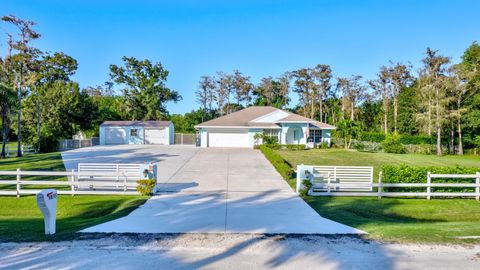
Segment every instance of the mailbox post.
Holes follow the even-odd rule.
[[[55,234],[56,230],[56,219],[57,197],[57,190],[53,189],[46,189],[39,192],[36,196],[37,204],[43,215],[44,216],[45,232],[46,235],[50,235]]]

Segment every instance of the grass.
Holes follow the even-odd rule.
[[[387,241],[407,243],[456,243],[461,244],[480,243],[480,239],[460,239],[457,237],[468,236],[480,236],[480,203],[472,199],[435,199],[431,200],[407,198],[384,198],[380,199],[369,197],[304,197],[305,201],[322,216],[365,231],[369,233],[365,238]],[[382,165],[398,165],[402,163],[413,166],[455,166],[480,167],[480,156],[441,156],[413,154],[395,154],[359,152],[340,149],[316,149],[306,151],[298,151],[276,150],[277,154],[284,158],[288,164],[295,168],[297,164],[324,165],[373,166],[377,176]],[[295,179],[286,179],[293,188],[295,184]]]
[[[40,211],[36,205],[35,196],[20,197],[22,198],[10,197],[0,197],[0,242],[4,242],[13,241],[17,242],[32,241],[54,241],[75,239],[79,230],[124,216],[128,214],[146,201],[148,197],[140,196],[59,196],[57,210],[57,233],[53,236],[45,236],[43,218]]]
[[[116,196],[59,196],[57,210],[57,233],[53,236],[45,237],[44,230],[43,218],[40,211],[36,205],[35,196],[25,196],[20,198],[0,196],[0,242],[13,241],[19,242],[28,241],[42,241],[47,240],[52,241],[73,239],[77,236],[76,232],[82,229],[127,215],[128,214],[146,201],[149,198],[145,196]],[[14,158],[0,159],[0,170],[15,170],[19,168],[26,170],[63,171],[65,170],[60,152],[52,153],[26,155],[20,158]],[[45,180],[67,180],[64,178],[44,177]],[[39,186],[25,186],[25,188],[39,188]],[[41,179],[41,177],[32,177],[29,179]],[[5,185],[0,188],[13,188]]]
[[[377,178],[382,165],[397,165],[404,164],[414,166],[448,166],[452,167],[456,166],[471,167],[480,167],[480,156],[467,155],[463,156],[453,156],[451,155],[443,156],[416,154],[398,154],[382,153],[360,152],[355,150],[335,149],[314,149],[306,151],[298,151],[276,150],[287,162],[291,164],[294,169],[298,164],[315,165],[359,166],[374,166],[374,178]]]

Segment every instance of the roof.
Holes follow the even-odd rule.
[[[211,126],[226,127],[237,127],[242,126],[249,127],[248,122],[255,119],[279,109],[273,107],[265,106],[252,106],[241,110],[204,122],[195,127],[207,127]]]
[[[109,127],[118,126],[139,126],[155,128],[162,127],[166,127],[170,126],[171,122],[172,121],[105,121],[99,126],[111,126]]]
[[[273,107],[269,106],[252,106],[241,110],[207,121],[195,126],[196,128],[209,127],[234,127],[238,128],[247,127],[270,128],[278,128],[280,127],[279,123],[303,122],[309,123],[321,129],[335,129],[335,127],[309,118]],[[276,111],[282,111],[288,114],[288,116],[273,122],[258,122],[253,120],[274,112]]]

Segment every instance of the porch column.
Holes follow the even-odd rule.
[[[282,126],[281,130],[280,139],[280,144],[286,144],[286,139],[288,128],[287,126]]]
[[[302,125],[302,134],[303,134],[301,139],[300,140],[299,144],[305,144],[307,143],[307,139],[309,134],[308,133],[308,125],[310,124],[306,123],[308,124]]]

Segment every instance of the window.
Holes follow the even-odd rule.
[[[264,129],[263,132],[264,136],[267,137],[268,137],[269,142],[263,142],[266,143],[278,142],[279,132],[279,130],[277,129]]]
[[[137,137],[138,135],[138,130],[136,128],[132,128],[130,131],[130,136],[133,137]]]
[[[310,130],[309,133],[309,137],[308,141],[310,142],[318,143],[322,142],[322,131],[320,130]]]

